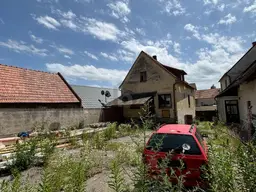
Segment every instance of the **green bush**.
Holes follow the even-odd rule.
[[[15,170],[22,171],[28,168],[34,164],[35,162],[35,157],[38,140],[36,139],[31,139],[29,140],[21,143],[17,143],[15,148],[15,152],[12,158],[13,158],[13,162],[11,163],[10,168]]]

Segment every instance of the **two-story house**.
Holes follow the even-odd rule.
[[[221,87],[221,91],[217,98],[218,115],[220,120],[228,124],[233,123],[241,123],[244,125],[250,125],[252,121],[254,115],[256,115],[256,44],[254,41],[251,47],[234,66],[221,77],[220,81]]]
[[[120,86],[121,96],[108,104],[110,106],[123,107],[123,115],[125,119],[139,118],[139,113],[146,104],[149,106],[151,113],[155,114],[158,120],[163,122],[180,123],[191,123],[195,116],[195,89],[185,81],[186,72],[182,70],[161,64],[157,59],[157,55],[152,57],[146,53],[142,51],[137,58],[126,76]]]

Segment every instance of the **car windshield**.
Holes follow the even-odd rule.
[[[196,142],[192,136],[191,135],[171,134],[161,134],[157,133],[153,135],[152,136],[146,148],[149,150],[151,150],[163,152],[170,152],[173,150],[182,150],[182,145],[185,143],[191,146],[190,150],[186,151],[185,150],[185,154],[192,155],[199,155],[202,153],[201,152]]]

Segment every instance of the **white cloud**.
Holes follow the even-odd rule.
[[[112,61],[118,61],[118,58],[114,55],[108,54],[103,52],[99,53],[102,54],[100,55]]]
[[[19,42],[14,40],[9,39],[7,42],[0,41],[0,46],[8,48],[18,53],[26,53],[36,55],[43,56],[47,56],[48,49],[43,49],[37,48],[33,45],[29,45],[26,43],[22,41]]]
[[[93,18],[83,18],[84,22],[85,21],[83,29],[83,31],[89,33],[97,38],[101,40],[106,40],[117,41],[119,36],[121,35],[121,33],[120,31],[114,24],[101,21],[97,20]]]
[[[110,3],[107,5],[112,11],[111,15],[116,18],[119,19],[121,19],[122,23],[123,21],[124,23],[129,21],[130,20],[126,17],[130,14],[131,11],[128,4],[129,4],[129,0],[125,0],[123,1],[119,1]]]
[[[180,48],[180,44],[176,42],[173,43],[173,48],[176,53],[180,54],[181,52]]]
[[[58,46],[54,44],[49,46],[53,48],[54,48],[61,53],[63,53],[69,55],[73,55],[74,53],[72,50],[65,47],[61,45],[62,46]]]
[[[163,11],[170,15],[172,15],[176,16],[185,14],[186,10],[181,4],[179,0],[159,0],[161,8],[162,7],[163,7]]]
[[[135,31],[139,34],[143,36],[145,36],[145,34],[146,34],[144,29],[140,28],[135,28]]]
[[[225,7],[225,4],[222,4],[220,5],[216,8],[220,11],[224,11]]]
[[[43,39],[34,35],[30,32],[29,33],[31,40],[39,44],[41,44],[45,41]]]
[[[233,16],[230,14],[227,15],[217,23],[222,24],[229,25],[236,22],[237,21],[235,16]]]
[[[133,62],[131,61],[135,60],[136,55],[132,52],[125,50],[121,49],[117,51],[118,56],[119,60],[122,60],[128,62]]]
[[[71,57],[67,55],[64,55],[65,58],[70,59],[71,59]]]
[[[78,26],[71,20],[61,19],[60,22],[61,22],[63,26],[67,27],[75,31],[77,30]]]
[[[198,39],[200,39],[200,35],[198,31],[198,27],[195,26],[191,24],[186,24],[184,27],[184,29],[193,33],[193,36],[197,38]]]
[[[1,17],[0,20],[0,24],[5,24],[5,23]]]
[[[89,57],[95,60],[98,60],[98,57],[93,54],[88,52],[89,51],[84,51],[84,55],[85,54]]]
[[[254,14],[255,16],[256,10],[256,1],[254,1],[254,3],[249,6],[245,7],[243,10],[243,12],[250,12]]]
[[[203,0],[203,1],[205,5],[210,4],[214,4],[215,6],[218,2],[218,0]]]
[[[70,66],[66,66],[62,64],[58,63],[47,63],[46,66],[49,72],[59,72],[66,77],[71,78],[75,78],[93,81],[97,81],[108,82],[115,86],[118,86],[122,81],[128,72],[124,70],[109,69],[103,68],[98,68],[92,65],[86,65],[74,64]]]
[[[47,16],[34,17],[34,18],[39,24],[43,25],[48,28],[50,29],[57,30],[57,28],[61,26],[61,24],[55,19],[46,15]]]

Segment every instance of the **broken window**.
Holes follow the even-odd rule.
[[[159,108],[171,108],[172,106],[171,98],[171,94],[160,94],[162,95],[158,95]]]
[[[140,72],[140,82],[146,82],[147,80],[147,75],[146,71],[142,71],[144,72]]]

